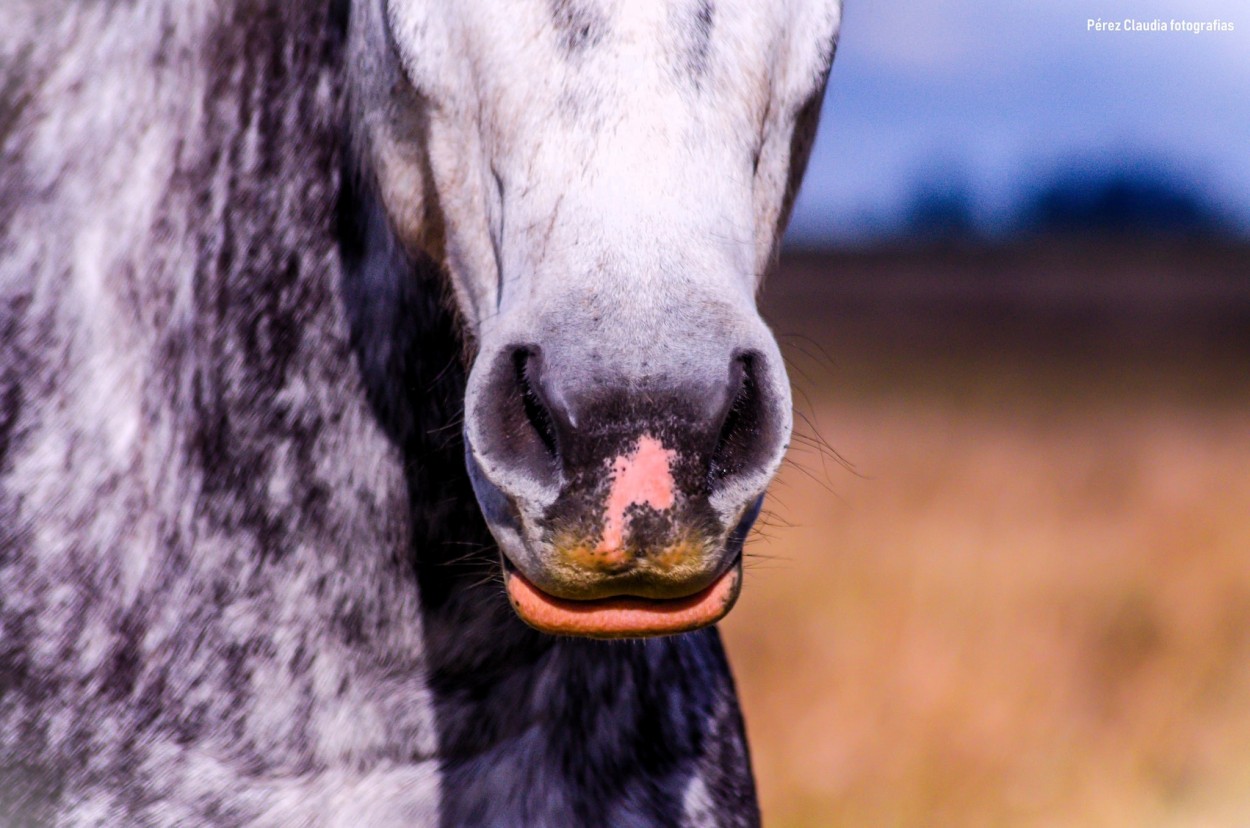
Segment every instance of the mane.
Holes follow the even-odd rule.
[[[407,795],[416,811],[360,811],[361,820],[428,822],[427,799],[444,825],[497,821],[510,801],[536,820],[565,808],[590,824],[612,815],[677,824],[671,802],[729,801],[748,822],[756,812],[740,719],[719,640],[713,631],[646,643],[612,644],[542,637],[514,618],[497,580],[497,553],[469,488],[461,431],[466,354],[440,263],[400,246],[376,195],[376,183],[350,148],[345,73],[346,2],[149,3],[20,3],[0,54],[0,403],[0,821],[244,823],[324,818],[352,792],[378,804]]]

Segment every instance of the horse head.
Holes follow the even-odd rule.
[[[464,406],[465,457],[479,503],[498,545],[509,596],[522,619],[548,632],[608,637],[677,633],[715,622],[728,611],[740,590],[742,544],[788,444],[791,428],[790,388],[776,341],[756,310],[755,295],[776,251],[808,155],[838,30],[840,5],[836,0],[625,2],[590,0],[521,0],[515,3],[430,3],[413,0],[372,0],[352,21],[354,141],[373,176],[387,219],[401,245],[441,262],[448,276],[472,363]]]

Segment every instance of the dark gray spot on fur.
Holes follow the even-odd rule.
[[[62,794],[62,781],[39,765],[20,761],[6,761],[0,758],[0,778],[3,782],[0,792],[0,823],[8,828],[34,828],[53,824],[57,806]]]
[[[701,89],[705,78],[710,70],[712,61],[716,10],[715,0],[696,0],[692,3],[676,4],[670,8],[669,19],[673,37],[671,49],[671,71],[674,79],[684,86],[693,86],[696,90]]]
[[[715,6],[713,0],[700,0],[695,15],[691,40],[691,47],[689,59],[691,75],[696,78],[701,77],[708,69],[708,56],[711,48],[712,34]]]
[[[601,8],[586,0],[550,0],[550,8],[552,23],[562,49],[568,56],[574,56],[598,45],[606,36],[608,29],[608,19]]]

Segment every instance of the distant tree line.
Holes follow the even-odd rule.
[[[990,227],[977,220],[976,201],[969,187],[956,176],[934,177],[919,186],[905,214],[903,231],[909,236],[932,240],[977,240],[987,235],[1016,237],[1041,236],[1128,237],[1140,235],[1198,238],[1235,236],[1244,231],[1220,207],[1194,187],[1169,172],[1164,165],[1140,162],[1118,166],[1074,165],[1055,171],[1024,192],[1011,217]]]

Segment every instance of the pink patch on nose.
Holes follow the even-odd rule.
[[[613,478],[606,504],[603,535],[599,549],[604,552],[617,551],[623,548],[627,509],[634,505],[645,505],[660,511],[671,508],[674,503],[674,481],[671,467],[677,453],[673,450],[664,448],[658,440],[645,434],[632,452],[617,457],[613,462]]]

